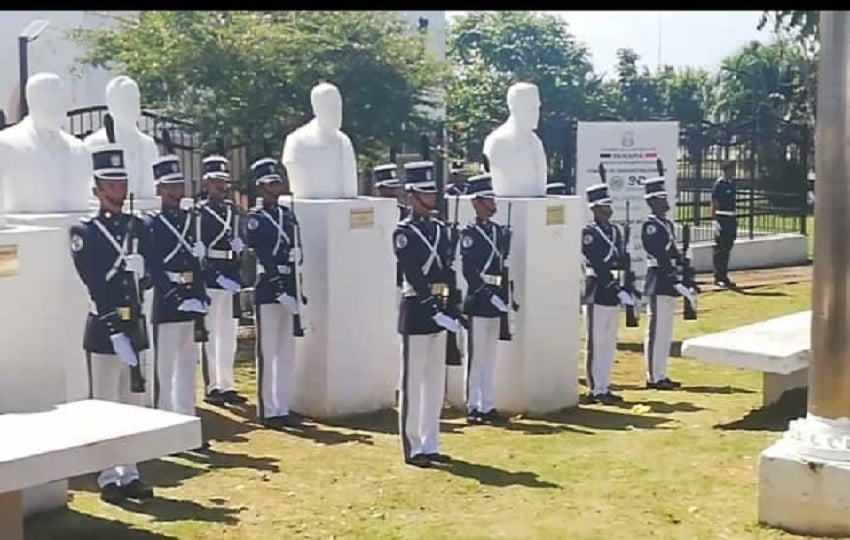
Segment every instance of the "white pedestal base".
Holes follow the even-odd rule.
[[[802,457],[788,441],[783,439],[762,452],[759,465],[758,521],[799,535],[850,537],[850,462],[840,462]]]
[[[56,254],[68,254],[67,234],[57,228],[11,225],[0,231],[0,250],[17,249],[17,256],[0,256],[0,347],[4,377],[0,377],[0,413],[27,412],[41,410],[66,401],[66,366],[62,360],[64,343],[58,337],[68,322],[62,318],[62,267],[51,260]],[[25,490],[21,498],[24,512],[28,515],[44,510],[65,507],[67,482],[63,480]]]
[[[43,268],[55,269],[51,274],[51,284],[40,279],[38,288],[49,288],[56,293],[50,300],[38,305],[41,312],[53,312],[62,323],[52,328],[50,332],[44,332],[45,325],[32,326],[29,330],[30,334],[43,341],[54,340],[59,352],[53,357],[64,365],[66,389],[64,393],[68,402],[89,398],[89,388],[85,357],[82,346],[86,317],[89,307],[89,295],[75,269],[69,245],[69,228],[91,213],[80,213],[76,214],[11,214],[7,216],[9,224],[15,224],[56,228],[60,229],[61,242],[39,252],[38,265]],[[30,300],[25,305],[33,305]]]
[[[574,196],[554,196],[535,198],[497,198],[498,212],[494,220],[506,225],[509,202],[511,206],[512,247],[510,256],[511,276],[515,283],[515,294],[520,307],[516,315],[513,341],[498,343],[494,378],[494,399],[496,408],[503,412],[543,414],[576,405],[578,401],[577,367],[579,348],[579,332],[581,325],[579,307],[580,262],[581,258],[580,237],[582,223],[581,198]],[[452,406],[464,410],[464,368],[448,369],[447,398]],[[461,228],[475,216],[468,197],[460,197],[459,221]],[[450,201],[449,215],[454,216],[453,197]],[[461,277],[461,262],[458,258],[456,269]],[[466,285],[462,277],[459,281],[465,292]]]
[[[323,200],[296,200],[295,210],[302,228],[305,294],[308,299],[307,336],[296,339],[296,354],[292,408],[308,416],[323,418],[371,412],[392,406],[398,374],[399,353],[395,296],[395,259],[392,248],[392,235],[398,216],[395,200],[363,197],[355,199]]]

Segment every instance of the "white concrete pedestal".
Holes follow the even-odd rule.
[[[0,416],[4,413],[36,411],[64,402],[66,398],[65,365],[63,361],[63,341],[55,337],[67,325],[61,305],[62,291],[62,268],[52,260],[56,253],[68,253],[67,235],[57,228],[11,225],[0,231],[0,327],[0,358],[3,374],[0,378]],[[24,491],[22,499],[24,512],[29,513],[65,506],[67,483],[63,480]]]
[[[762,452],[759,463],[758,521],[796,534],[820,537],[825,536],[850,537],[850,460],[835,461],[801,453],[799,447],[786,433],[785,437]],[[845,437],[833,450],[850,454],[849,440]]]
[[[296,339],[296,356],[292,408],[298,412],[314,418],[324,418],[376,411],[393,405],[398,369],[397,313],[395,303],[395,259],[392,247],[392,236],[398,217],[395,200],[363,197],[354,199],[322,200],[296,200],[295,211],[301,226],[304,261],[304,287],[307,300],[307,336]]]
[[[516,313],[513,341],[498,343],[494,378],[494,399],[496,408],[503,412],[543,414],[576,405],[578,401],[577,367],[581,324],[579,307],[580,267],[581,254],[580,237],[582,223],[581,198],[574,196],[552,196],[536,198],[497,198],[498,212],[493,219],[505,226],[510,202],[513,237],[510,258],[511,276],[515,283],[515,295],[521,309]],[[447,400],[454,407],[464,410],[464,367],[448,368]],[[459,227],[465,226],[475,215],[468,197],[460,197]],[[466,284],[462,277],[460,256],[458,252],[457,267],[460,287],[465,291]],[[449,217],[453,219],[455,198],[449,198]]]

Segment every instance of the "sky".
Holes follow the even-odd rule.
[[[568,21],[570,32],[590,48],[595,69],[599,73],[612,73],[616,60],[616,49],[630,47],[641,56],[640,62],[652,68],[659,64],[659,27],[660,31],[660,63],[681,67],[701,67],[711,71],[718,69],[722,59],[752,40],[767,42],[771,40],[771,33],[767,28],[761,32],[756,29],[762,11],[551,11]],[[449,19],[464,11],[446,12]]]

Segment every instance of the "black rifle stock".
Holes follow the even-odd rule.
[[[519,306],[514,297],[514,284],[510,277],[509,264],[512,237],[511,218],[512,203],[509,202],[506,226],[503,229],[503,260],[502,273],[500,281],[500,292],[510,310],[518,311]],[[511,311],[501,314],[500,319],[499,341],[512,341],[513,331],[511,321]]]
[[[293,265],[295,284],[295,298],[298,308],[296,312],[293,316],[293,337],[305,337],[305,330],[302,323],[302,319],[301,315],[302,307],[307,305],[307,300],[303,290],[303,280],[302,265],[303,261],[301,236],[300,231],[300,225],[297,220],[297,216],[295,213],[295,196],[292,192],[289,199],[291,199],[290,208],[295,218],[294,225],[295,232],[294,237],[296,260]]]
[[[626,201],[626,220],[623,232],[622,259],[623,263],[623,287],[633,298],[635,302],[640,298],[640,293],[636,290],[635,283],[635,276],[628,247],[630,239],[630,206],[629,201]],[[639,320],[637,308],[634,304],[626,306],[626,326],[630,328],[638,327]]]
[[[457,286],[457,275],[454,265],[456,257],[458,238],[458,230],[459,194],[455,194],[454,219],[448,226],[449,236],[449,254],[446,268],[448,289],[448,295],[444,299],[445,303],[444,307],[448,315],[457,319],[463,326],[468,328],[468,323],[458,306],[460,305],[461,299],[460,291]],[[458,345],[457,334],[449,332],[446,341],[446,365],[453,366],[462,365],[462,355]]]
[[[690,225],[684,224],[682,233],[683,239],[681,256],[682,266],[682,284],[694,294],[694,299],[699,291],[695,278],[695,272],[691,262],[689,253],[690,247]],[[685,298],[683,308],[683,320],[697,320],[697,311],[694,305]]]

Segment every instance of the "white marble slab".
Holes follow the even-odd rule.
[[[141,462],[198,447],[201,443],[201,427],[199,418],[169,412],[98,400],[84,400],[45,408],[41,412],[0,414],[0,431],[3,435],[3,441],[0,445],[0,493],[19,490],[53,481],[98,471],[108,467],[130,462]]]
[[[811,310],[771,319],[757,323],[743,326],[722,332],[705,335],[683,341],[682,356],[692,357],[702,361],[761,371],[786,375],[808,367],[810,362],[810,348]]]

